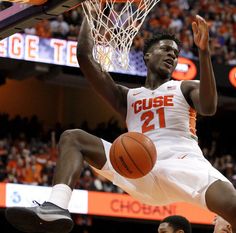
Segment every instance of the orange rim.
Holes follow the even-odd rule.
[[[103,3],[110,2],[122,3],[125,3],[129,1],[129,0],[99,0]],[[138,3],[141,1],[139,0],[130,0],[130,3],[131,2]]]

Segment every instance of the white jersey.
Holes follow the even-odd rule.
[[[144,87],[132,89],[129,90],[128,95],[128,105],[126,123],[127,123],[128,131],[133,131],[143,133],[150,137],[154,141],[160,136],[167,136],[171,135],[189,137],[196,137],[196,114],[195,110],[191,108],[185,99],[180,88],[181,81],[168,81],[156,89],[155,90],[151,90]]]
[[[185,99],[180,88],[181,81],[168,81],[153,91],[143,87],[129,90],[128,94],[127,125],[129,131],[141,132],[150,137],[153,141],[156,147],[157,153],[157,160],[152,170],[146,176],[136,179],[127,179],[116,172],[112,166],[109,155],[111,146],[109,142],[102,140],[107,160],[107,162],[101,170],[94,168],[97,172],[105,177],[124,190],[136,199],[144,203],[152,205],[164,205],[170,203],[181,201],[193,203],[206,208],[205,193],[209,186],[217,180],[221,180],[226,182],[230,182],[205,159],[199,146],[198,146],[195,127],[196,117],[196,113],[189,105]]]
[[[188,144],[194,143],[196,148],[197,152],[201,154],[200,150],[197,147],[196,124],[196,111],[190,107],[182,93],[180,86],[181,86],[181,81],[168,81],[153,91],[144,87],[132,89],[129,90],[127,98],[127,113],[126,122],[128,131],[131,131],[143,133],[149,137],[156,144],[157,150],[162,149],[166,142],[168,147],[175,143],[184,147]],[[173,156],[168,154],[159,153],[159,159],[165,159]],[[184,156],[184,154],[174,154],[177,156]],[[165,142],[162,142],[163,138]],[[164,148],[165,152],[166,148]]]

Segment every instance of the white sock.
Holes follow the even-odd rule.
[[[71,188],[67,185],[63,184],[58,184],[54,186],[53,185],[50,197],[48,201],[64,209],[68,209],[69,202],[71,198],[72,192]]]

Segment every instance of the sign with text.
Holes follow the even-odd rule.
[[[76,50],[77,42],[73,41],[69,41],[58,39],[49,39],[41,38],[37,36],[33,35],[25,35],[17,33],[7,38],[0,41],[0,57],[4,57],[9,58],[24,60],[54,64],[74,67],[78,67],[76,56]]]
[[[192,223],[203,224],[212,224],[215,214],[205,209],[201,208],[197,206],[184,203],[175,203],[167,205],[161,206],[151,206],[143,204],[129,196],[129,195],[108,193],[94,192],[89,192],[88,196],[89,200],[88,207],[88,214],[97,215],[117,217],[130,218],[142,219],[151,220],[160,220],[170,215],[180,215],[184,216],[189,219]]]
[[[41,38],[37,36],[33,35],[29,35],[16,33],[8,38],[0,41],[0,57],[31,61],[35,62],[39,62],[51,64],[61,65],[73,67],[78,67],[78,64],[76,56],[76,51],[77,41],[69,41],[60,39],[50,38],[52,39]],[[139,52],[132,51],[129,55],[130,64],[127,70],[121,68],[115,72],[120,73],[131,75],[146,76],[147,71],[143,59],[143,54],[140,50]],[[197,71],[194,63],[190,59],[180,57],[175,71],[173,75],[174,78],[180,80],[184,79],[189,80],[196,78]],[[114,70],[111,65],[109,71],[113,72]]]
[[[27,206],[29,207],[33,205],[34,200],[38,202],[38,203],[42,203],[47,200],[48,200],[51,192],[51,188],[50,187],[38,186],[31,185],[11,184],[6,184],[6,201],[5,206],[9,207],[14,206]],[[74,190],[72,194],[71,200],[69,206],[69,208],[70,212],[75,213],[87,214],[88,210],[88,191],[80,190]]]
[[[125,194],[120,194],[101,192],[95,192],[83,190],[74,190],[69,205],[69,210],[71,213],[86,214],[101,216],[105,216],[123,218],[128,218],[150,220],[160,220],[170,215],[180,215],[184,216],[190,220],[190,222],[198,224],[212,224],[215,214],[207,210],[191,204],[183,203],[177,203],[161,206],[152,206],[141,203],[130,196]],[[48,199],[51,191],[50,187],[16,184],[10,184],[0,183],[0,207],[23,206],[32,206],[32,201],[35,200],[40,203],[42,203]]]
[[[76,52],[77,42],[53,38],[49,39],[43,38],[33,35],[28,35],[16,33],[8,38],[0,41],[0,57],[7,58],[52,64],[79,68],[76,56]],[[213,65],[217,86],[218,88],[230,88],[226,92],[227,96],[231,94],[235,96],[236,80],[236,68],[229,65],[212,63]],[[132,80],[136,83],[138,78],[145,79],[147,73],[147,69],[143,59],[143,55],[142,51],[131,50],[129,54],[129,66],[127,70],[123,69],[114,70],[111,65],[109,71],[132,76]],[[194,60],[186,59],[188,58],[179,57],[177,66],[173,74],[173,78],[177,80],[191,80],[200,78],[200,72],[198,72],[199,66],[199,62]]]

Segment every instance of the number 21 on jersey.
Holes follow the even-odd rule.
[[[166,127],[164,106],[165,107],[175,106],[174,105],[173,101],[174,95],[162,95],[150,98],[145,98],[136,100],[132,105],[134,111],[134,115],[135,114],[141,113],[140,119],[142,122],[142,133],[155,129],[155,126],[154,121],[159,121],[159,127],[157,128],[162,128]]]
[[[142,127],[142,133],[144,133],[155,129],[155,124],[151,122],[154,120],[157,120],[154,118],[158,118],[159,124],[159,128],[164,128],[166,127],[165,116],[164,107],[154,110],[150,110],[145,112],[141,115],[141,121],[143,122]]]

